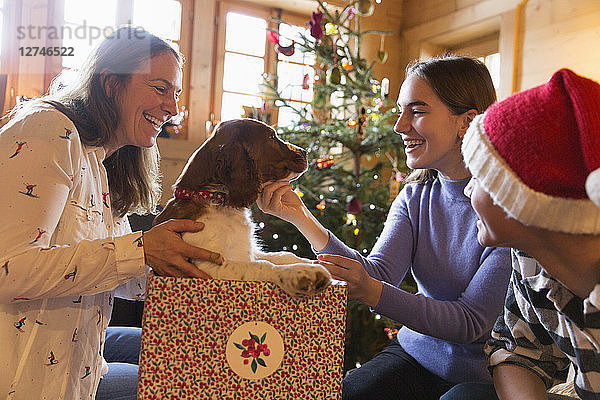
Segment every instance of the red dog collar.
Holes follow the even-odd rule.
[[[194,191],[182,188],[176,188],[174,191],[174,197],[178,199],[187,199],[202,198],[210,202],[215,205],[223,205],[225,202],[227,197],[226,193],[217,191],[206,190],[202,190]]]

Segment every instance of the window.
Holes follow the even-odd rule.
[[[152,33],[172,41],[179,47],[181,24],[181,3],[176,0],[131,0],[133,5],[127,8],[129,1],[105,0],[101,2],[95,0],[65,0],[63,36],[63,46],[74,47],[74,57],[62,57],[62,65],[66,68],[77,68],[93,48],[117,27],[121,25],[118,21],[126,21],[134,26],[140,26]],[[162,18],[155,18],[158,13]]]
[[[279,54],[277,67],[278,89],[283,99],[290,100],[290,105],[296,109],[298,109],[309,106],[313,99],[313,87],[315,72],[313,67],[315,60],[314,54],[297,51],[290,57]],[[284,38],[298,42],[302,42],[301,35],[309,37],[309,30],[305,27],[290,25],[282,23],[279,28],[280,36]],[[298,122],[299,115],[287,107],[279,108],[277,126],[289,126]],[[281,42],[283,46],[289,44]]]
[[[2,36],[3,31],[4,11],[4,0],[0,0],[0,56],[2,56],[2,48],[3,40]],[[2,111],[1,109],[0,112]]]
[[[148,31],[158,36],[172,41],[179,50],[180,45],[182,6],[180,2],[176,0],[134,0],[132,21],[134,26],[141,26]],[[157,18],[157,12],[161,17]]]
[[[223,67],[221,114],[221,121],[240,117],[244,113],[243,106],[261,108],[262,102],[260,85],[265,71],[265,52],[267,23],[265,19],[255,17],[234,12],[227,12],[226,17],[225,48]]]
[[[74,69],[78,67],[94,46],[98,44],[104,37],[104,33],[108,33],[116,25],[117,7],[117,0],[108,0],[101,2],[90,0],[65,0],[64,17],[64,24],[62,29],[63,47],[74,47],[73,56],[66,56],[62,57],[62,64],[64,68]],[[100,33],[96,35],[96,29],[101,29]]]
[[[498,52],[499,46],[499,32],[497,31],[485,36],[469,40],[454,46],[449,46],[449,50],[453,53],[463,55],[468,55],[477,58],[485,64],[489,71],[497,94],[499,93],[500,79],[500,53]]]
[[[496,52],[482,57],[479,59],[485,64],[489,71],[495,88],[497,93],[500,82],[500,53]]]
[[[305,25],[309,17],[292,15],[278,16],[287,22],[277,25],[278,18],[270,18],[276,14],[275,10],[257,7],[244,7],[237,3],[224,3],[219,15],[222,27],[219,32],[215,90],[213,108],[217,120],[226,120],[248,115],[248,110],[260,110],[263,105],[262,85],[265,73],[277,76],[278,89],[282,95],[295,108],[302,108],[311,103],[313,94],[312,89],[315,74],[313,68],[314,56],[302,52],[297,48],[292,57],[276,53],[273,44],[266,39],[267,29],[279,30],[281,47],[289,46],[292,40],[299,42],[301,34],[310,35]],[[297,115],[287,107],[281,107],[277,113],[277,119],[269,122],[284,126],[293,123]]]

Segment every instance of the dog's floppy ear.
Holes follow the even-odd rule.
[[[244,145],[235,141],[233,141],[219,146],[215,164],[216,176],[228,188],[228,205],[235,207],[248,207],[254,203],[258,197],[261,183],[259,180],[258,172],[254,162]]]

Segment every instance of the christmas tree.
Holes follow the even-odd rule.
[[[280,84],[275,77],[265,76],[264,88],[267,110],[276,106],[280,112],[292,110],[295,123],[277,128],[280,137],[306,149],[312,162],[308,171],[294,183],[296,192],[321,223],[348,245],[367,256],[382,230],[391,202],[400,189],[407,170],[404,160],[401,137],[392,132],[397,110],[388,96],[389,82],[375,80],[372,69],[376,62],[386,62],[387,54],[382,45],[374,62],[360,57],[362,35],[376,34],[382,37],[392,32],[372,31],[360,31],[360,19],[371,15],[374,5],[370,0],[359,0],[351,3],[342,10],[330,11],[321,0],[309,23],[309,31],[287,39],[288,45],[284,46],[284,40],[279,31],[269,31],[268,37],[281,55],[292,56],[296,51],[310,55],[314,60],[314,74],[307,74],[296,85],[304,90],[313,91],[311,103],[294,102],[283,95],[289,88]],[[349,369],[368,360],[387,344],[397,325],[393,322],[370,312],[367,306],[351,301],[348,307],[345,361],[345,369]],[[267,249],[272,251],[289,250],[301,256],[315,258],[310,245],[293,226],[276,218],[261,213],[255,209],[254,216],[261,229],[259,233]]]

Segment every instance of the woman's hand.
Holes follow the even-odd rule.
[[[309,211],[296,193],[292,191],[292,188],[289,182],[280,181],[265,185],[256,203],[259,208],[264,212],[278,217],[295,225],[303,235],[317,251],[322,250],[328,242],[329,238],[329,233]]]
[[[181,233],[186,232],[198,232],[204,228],[204,223],[183,219],[172,219],[155,226],[143,234],[143,245],[146,263],[157,275],[166,276],[200,278],[210,278],[210,276],[200,270],[193,264],[188,261],[188,259],[198,259],[212,262],[216,264],[221,265],[223,261],[221,254],[193,246],[182,240]]]
[[[305,217],[306,213],[304,212],[305,206],[297,194],[292,191],[292,187],[289,182],[283,181],[279,181],[270,183],[265,186],[256,203],[260,209],[264,212],[278,217],[293,224]]]
[[[348,285],[349,297],[352,299],[356,299],[371,307],[375,307],[379,302],[381,295],[383,286],[381,282],[369,276],[363,267],[361,263],[353,259],[337,255],[322,254],[318,256],[318,263],[325,267],[330,273],[334,279],[346,281]]]

